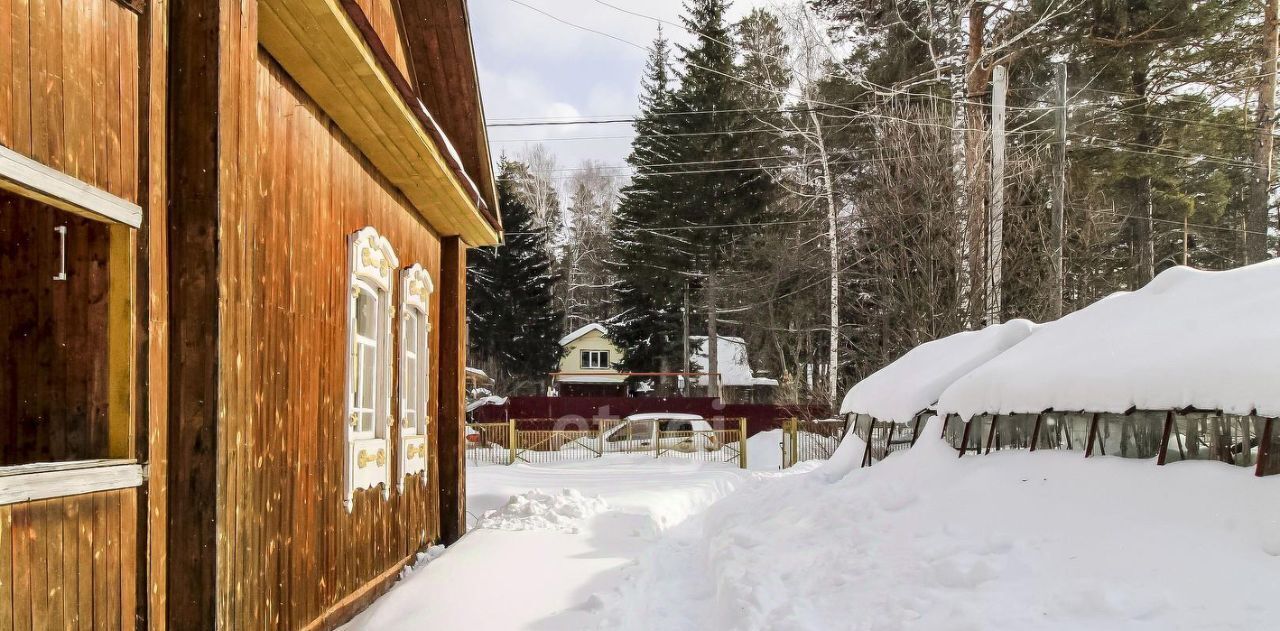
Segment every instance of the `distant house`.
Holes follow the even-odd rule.
[[[745,339],[738,337],[718,336],[717,371],[720,375],[721,395],[722,400],[727,403],[772,403],[778,380],[757,375],[750,366]],[[693,372],[708,372],[707,336],[690,336],[691,356],[691,368]],[[702,375],[693,383],[695,395],[705,395],[708,387],[708,376]]]
[[[626,375],[618,372],[613,365],[622,359],[622,352],[609,340],[605,327],[598,323],[590,323],[562,337],[559,343],[566,351],[560,362],[558,373],[553,374],[553,386],[561,396],[626,396]]]

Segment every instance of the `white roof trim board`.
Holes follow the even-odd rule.
[[[1030,336],[1037,325],[1027,320],[1017,319],[976,331],[966,331],[919,345],[898,359],[859,382],[848,391],[840,407],[840,415],[852,413],[867,414],[881,421],[908,423],[921,411],[933,407],[945,389],[958,379]]]
[[[1182,267],[1168,269],[1138,291],[1113,295],[1040,328],[1025,341],[960,378],[942,393],[936,410],[941,414],[954,413],[965,419],[981,413],[1037,413],[1046,410],[1120,413],[1130,409],[1157,410],[1193,408],[1239,414],[1280,415],[1280,323],[1280,259],[1228,271],[1211,272]]]
[[[582,337],[592,331],[596,331],[603,335],[607,335],[607,331],[605,327],[598,323],[590,323],[566,335],[559,340],[559,345],[564,346]]]

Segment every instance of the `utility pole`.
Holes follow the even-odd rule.
[[[1005,108],[1007,89],[1007,72],[1005,66],[999,65],[994,68],[993,76],[992,109],[992,161],[991,184],[991,209],[989,229],[987,307],[987,324],[995,324],[1000,322],[1002,303],[1002,248],[1004,200],[1005,130],[1006,113]]]
[[[1065,233],[1064,228],[1067,136],[1067,68],[1065,62],[1060,62],[1056,67],[1057,89],[1057,141],[1055,149],[1055,171],[1053,183],[1053,216],[1052,220],[1053,240],[1053,254],[1054,290],[1052,298],[1053,314],[1054,318],[1061,318],[1064,312],[1064,249]]]
[[[690,340],[690,324],[689,283],[687,279],[684,284],[683,305],[683,327],[682,336],[683,358],[683,370],[684,374],[681,379],[683,383],[681,390],[682,396],[688,396],[690,387],[690,350],[689,346]]]
[[[1273,177],[1272,166],[1273,137],[1276,116],[1275,97],[1277,82],[1277,58],[1280,41],[1278,34],[1277,12],[1280,7],[1280,0],[1266,0],[1262,39],[1262,65],[1259,77],[1259,92],[1255,119],[1254,162],[1252,176],[1249,187],[1249,201],[1246,216],[1246,263],[1255,263],[1267,258],[1268,211],[1270,204],[1270,188]]]
[[[715,398],[721,398],[718,357],[717,307],[716,296],[716,282],[715,273],[711,272],[707,277],[706,295],[708,306],[707,320],[708,332],[706,345],[707,359],[708,396]]]

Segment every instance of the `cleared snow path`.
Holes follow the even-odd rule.
[[[669,529],[702,512],[743,484],[751,474],[726,465],[709,465],[639,456],[613,456],[587,463],[537,467],[526,465],[473,467],[468,469],[469,510],[480,524],[444,554],[413,571],[390,592],[345,627],[349,631],[366,630],[575,630],[595,627],[603,602],[598,595],[615,592],[625,569],[636,562]]]

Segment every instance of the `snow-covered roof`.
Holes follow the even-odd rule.
[[[1210,272],[1181,267],[1167,270],[1137,292],[1115,294],[1036,330],[1027,340],[955,382],[940,396],[938,411],[968,418],[981,413],[1033,413],[1051,409],[1062,411],[1120,412],[1133,408],[1152,410],[1194,408],[1242,414],[1280,415],[1280,326],[1275,322],[1280,311],[1280,259],[1228,271]]]
[[[682,413],[660,413],[641,413],[628,416],[623,420],[634,421],[657,420],[705,420],[702,416],[694,414]]]
[[[775,386],[779,384],[776,379],[755,376],[749,364],[746,345],[742,337],[718,336],[718,371],[720,375],[720,386]],[[693,346],[690,359],[695,372],[707,372],[709,362],[707,356],[707,336],[689,336]],[[698,386],[708,386],[708,378],[704,375],[698,378]]]
[[[592,331],[596,331],[603,335],[607,335],[607,331],[605,327],[598,323],[590,323],[566,335],[559,340],[559,345],[564,346],[578,339]]]
[[[1037,326],[1028,320],[1017,319],[976,331],[962,332],[919,345],[898,359],[854,385],[845,396],[840,408],[840,414],[857,413],[868,414],[879,420],[907,423],[920,411],[933,407],[944,390],[958,379],[1027,338]]]
[[[465,411],[469,413],[481,407],[490,406],[505,406],[508,402],[508,398],[494,395],[488,395],[475,400],[467,405]]]

